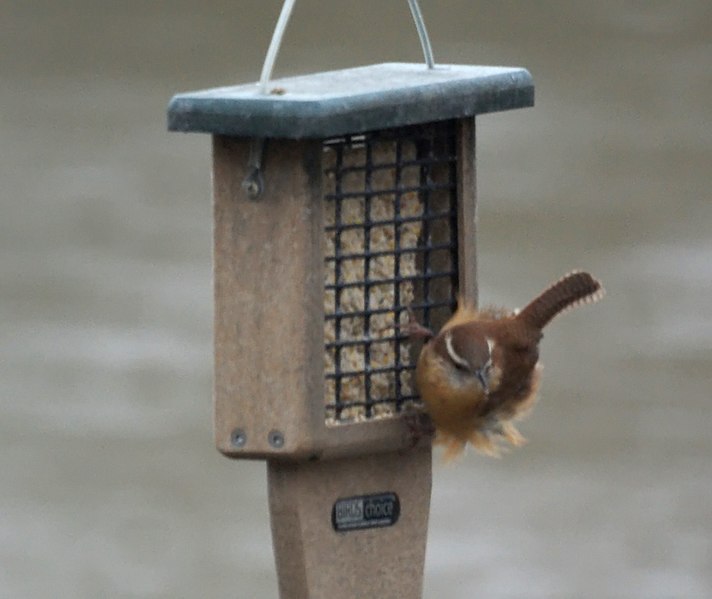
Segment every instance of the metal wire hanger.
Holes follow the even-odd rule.
[[[263,64],[257,93],[267,96],[269,83],[286,28],[294,7],[296,0],[285,0],[271,39]],[[264,184],[261,171],[261,165],[265,142],[263,138],[255,138],[251,144],[248,162],[249,172],[242,184],[242,187],[252,199],[257,199],[261,194]],[[417,0],[407,0],[420,41],[427,69],[433,69],[435,65],[430,41],[421,11]]]
[[[266,54],[262,69],[259,86],[259,92],[262,94],[267,94],[267,88],[270,80],[277,55],[281,46],[283,36],[294,6],[296,0],[285,0],[278,20],[274,30],[268,50]],[[420,40],[425,61],[428,69],[434,69],[434,61],[432,48],[422,14],[417,0],[408,0],[408,4],[415,23],[416,29]]]

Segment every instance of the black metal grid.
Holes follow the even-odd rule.
[[[447,121],[330,139],[324,142],[326,227],[325,340],[327,364],[325,385],[327,420],[338,422],[369,419],[377,416],[401,411],[406,404],[418,401],[412,374],[417,356],[414,346],[394,323],[406,321],[409,307],[421,323],[437,329],[454,309],[457,286],[457,164],[456,122]]]

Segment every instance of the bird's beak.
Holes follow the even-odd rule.
[[[486,375],[486,370],[483,368],[475,370],[475,375],[481,384],[486,395],[489,393],[489,387]]]

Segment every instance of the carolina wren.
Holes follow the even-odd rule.
[[[496,308],[476,309],[472,303],[461,297],[457,310],[436,335],[413,320],[407,326],[410,336],[429,338],[421,350],[415,371],[417,387],[436,429],[436,442],[445,446],[445,460],[450,459],[462,452],[468,441],[481,453],[498,456],[504,442],[520,447],[525,440],[513,424],[534,405],[540,374],[538,345],[543,336],[542,329],[559,313],[578,304],[594,302],[603,296],[604,291],[600,283],[587,272],[572,272],[550,286],[519,312]]]

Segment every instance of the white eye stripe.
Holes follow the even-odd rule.
[[[487,361],[483,367],[488,370],[492,368],[492,359],[493,351],[495,346],[495,342],[489,337],[485,337],[488,348],[489,357]]]
[[[448,331],[445,335],[445,338],[444,338],[446,350],[451,360],[455,363],[465,368],[471,368],[470,364],[463,358],[456,353],[453,347],[452,342],[452,333]]]

